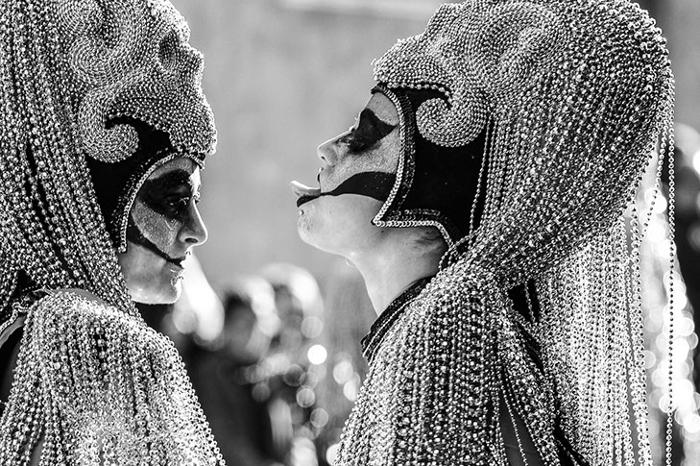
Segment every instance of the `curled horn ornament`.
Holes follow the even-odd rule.
[[[514,2],[494,8],[486,13],[484,19],[479,21],[483,25],[476,34],[469,37],[468,48],[473,52],[473,62],[479,83],[494,100],[506,100],[520,89],[527,88],[536,76],[548,72],[547,63],[561,46],[565,30],[556,14],[546,7],[526,2]]]
[[[474,140],[482,131],[489,113],[498,105],[506,103],[536,79],[535,73],[546,72],[546,62],[553,59],[563,38],[564,31],[556,14],[546,7],[529,2],[502,3],[484,0],[442,5],[431,20],[424,33],[399,42],[375,63],[375,79],[391,88],[402,87],[422,89],[430,88],[442,91],[448,99],[432,99],[424,102],[416,112],[417,125],[421,135],[433,143],[448,147],[463,146]]]
[[[201,90],[202,55],[188,44],[189,30],[182,16],[169,4],[160,0],[75,0],[63,2],[57,16],[60,27],[71,43],[66,44],[68,52],[68,67],[77,88],[86,92],[77,109],[82,147],[90,157],[105,162],[118,162],[130,157],[138,146],[137,132],[128,125],[115,125],[107,130],[108,120],[122,116],[137,118],[157,128],[168,132],[173,146],[182,152],[210,154],[214,151],[215,133],[211,111]]]

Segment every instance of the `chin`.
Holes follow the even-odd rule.
[[[302,208],[302,212],[297,221],[297,229],[300,239],[307,244],[322,251],[333,254],[340,254],[335,245],[341,238],[340,232],[334,234],[321,227],[317,221],[315,221],[313,214],[315,210]]]
[[[164,281],[158,286],[154,286],[143,288],[136,290],[130,290],[133,301],[141,304],[156,305],[172,304],[178,301],[182,293],[182,279],[169,279]]]
[[[353,194],[346,194],[336,197],[324,197],[307,202],[299,208],[300,212],[297,222],[297,227],[300,238],[306,243],[322,251],[347,257],[355,253],[372,248],[381,236],[380,229],[372,224],[372,220],[378,213],[383,203],[377,200],[365,196]]]

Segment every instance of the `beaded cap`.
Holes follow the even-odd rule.
[[[0,421],[0,464],[27,464],[37,445],[43,444],[40,464],[223,464],[220,455],[175,348],[165,337],[149,330],[131,300],[95,194],[87,162],[89,158],[107,163],[123,162],[133,155],[139,141],[135,129],[127,124],[107,125],[123,117],[137,119],[167,134],[175,151],[198,161],[215,149],[215,132],[212,115],[201,88],[202,56],[188,44],[188,27],[179,13],[165,0],[5,0],[0,3],[0,217],[0,331],[23,315],[27,317],[10,398]],[[31,290],[42,290],[43,299],[28,300]]]
[[[419,130],[426,139],[445,146],[462,146],[472,141],[482,130],[495,104],[505,105],[516,100],[518,95],[526,91],[529,84],[548,73],[557,53],[563,49],[569,31],[560,24],[561,19],[553,10],[535,2],[487,2],[469,0],[459,4],[444,4],[434,15],[423,34],[400,41],[374,64],[375,79],[392,87],[436,88],[445,93],[448,100],[434,99],[425,103],[418,109],[416,117]]]
[[[80,100],[77,110],[80,136],[85,150],[89,156],[98,160],[115,162],[131,156],[138,146],[138,134],[128,125],[121,124],[107,129],[108,120],[123,116],[136,118],[156,128],[167,132],[176,151],[194,154],[213,154],[216,140],[212,114],[201,88],[203,61],[201,54],[188,44],[189,29],[184,19],[170,3],[164,0],[130,1],[105,0],[99,1],[74,0],[53,2],[55,15],[67,51],[69,79],[75,82]]]
[[[486,129],[487,135],[478,190],[483,209],[478,226],[448,251],[441,272],[410,305],[382,342],[343,437],[337,464],[431,464],[508,465],[499,416],[523,421],[544,464],[619,465],[650,465],[640,297],[639,252],[649,215],[635,210],[633,199],[660,140],[658,175],[665,160],[673,172],[673,138],[674,81],[665,38],[645,11],[629,0],[470,0],[440,6],[423,34],[400,41],[375,63],[375,76],[399,110],[403,153],[393,192],[374,221],[378,226],[441,226],[435,219],[404,211],[401,204],[412,184],[413,137],[401,106],[401,89],[439,89],[445,97],[426,101],[415,112],[415,128],[432,143],[451,147],[467,144]],[[516,313],[508,290],[526,285],[531,291],[528,318]],[[464,205],[464,215],[473,221],[474,206]]]

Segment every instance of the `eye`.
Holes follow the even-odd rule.
[[[338,139],[337,141],[339,144],[348,145],[352,143],[356,132],[356,128],[350,128],[348,134],[346,134]]]
[[[182,211],[187,209],[189,205],[190,199],[189,197],[180,197],[168,201],[168,206],[175,211]]]
[[[350,139],[351,136],[358,130],[360,121],[360,117],[359,115],[355,117],[354,124],[350,127],[348,128],[347,133],[350,133],[344,136],[337,141],[344,144],[345,144],[349,143]]]

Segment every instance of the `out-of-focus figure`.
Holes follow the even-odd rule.
[[[694,310],[700,310],[700,133],[689,126],[679,125],[676,132],[677,152],[676,188],[677,188],[676,200],[677,218],[676,222],[677,234],[676,239],[680,269],[686,286],[686,293],[690,307]],[[700,390],[700,352],[698,352],[698,337],[693,333],[691,339],[694,364],[693,378],[696,392]],[[693,423],[696,442],[700,442],[700,416],[696,416]],[[700,324],[700,313],[693,313],[696,330]]]
[[[318,403],[318,390],[320,382],[326,375],[327,349],[319,340],[323,330],[323,304],[317,282],[308,271],[290,264],[279,263],[266,266],[260,273],[273,287],[276,307],[281,321],[280,329],[271,344],[269,354],[261,366],[261,376],[271,393],[284,401],[290,409],[294,430],[294,438],[289,464],[293,466],[314,466],[324,459],[315,444],[329,419],[327,413]]]
[[[261,374],[260,365],[279,326],[274,304],[273,290],[265,280],[252,276],[239,282],[223,294],[223,325],[216,339],[209,341],[199,338],[188,359],[193,385],[227,463],[238,466],[266,466],[287,464],[291,449],[293,432],[290,411],[286,404],[268,390]]]

